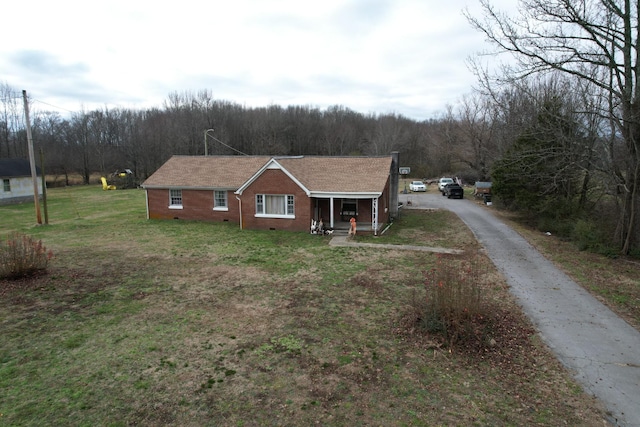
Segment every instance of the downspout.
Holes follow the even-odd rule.
[[[148,191],[149,190],[145,189],[145,195],[146,213],[146,219],[148,220],[150,219],[149,214],[149,206],[148,195]]]
[[[242,231],[243,227],[243,223],[242,210],[242,205],[241,200],[236,194],[236,199],[238,200],[239,204],[239,222],[240,228]]]

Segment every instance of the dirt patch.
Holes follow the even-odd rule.
[[[12,304],[21,305],[28,304],[29,299],[25,295],[37,288],[43,288],[47,282],[47,272],[42,272],[35,275],[26,276],[14,279],[0,279],[0,298],[10,300]]]

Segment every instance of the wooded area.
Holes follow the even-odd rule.
[[[519,17],[506,17],[483,0],[484,16],[468,16],[469,21],[490,40],[498,53],[506,53],[516,60],[491,73],[478,61],[469,61],[478,76],[479,89],[461,99],[456,106],[443,106],[443,114],[421,123],[396,114],[362,114],[340,105],[324,109],[311,106],[269,106],[251,108],[215,98],[212,90],[170,93],[162,106],[141,110],[118,108],[75,112],[66,117],[40,108],[41,104],[31,103],[32,130],[36,151],[43,150],[47,173],[63,177],[79,172],[88,184],[91,173],[108,174],[128,167],[142,181],[173,155],[326,155],[330,156],[383,155],[399,150],[402,167],[411,167],[411,178],[433,178],[445,175],[457,176],[466,182],[493,180],[496,199],[505,207],[525,213],[539,228],[571,237],[586,249],[609,250],[625,254],[640,254],[640,146],[640,95],[637,90],[639,11],[638,1],[625,0],[621,6],[612,2],[563,0],[551,3],[541,0],[525,0]],[[0,158],[27,157],[26,133],[19,89],[0,84]]]

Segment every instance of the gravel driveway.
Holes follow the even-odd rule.
[[[584,386],[585,390],[600,399],[610,412],[612,422],[621,426],[640,426],[640,333],[616,315],[557,268],[516,232],[492,214],[491,209],[469,200],[458,200],[443,198],[440,193],[432,194],[410,193],[398,196],[401,203],[410,200],[412,209],[437,208],[447,209],[457,214],[467,225],[486,250],[488,255],[506,278],[512,292],[536,327],[542,338],[562,362]]]

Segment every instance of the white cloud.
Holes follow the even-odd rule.
[[[434,0],[336,0],[314,1],[286,0],[184,1],[168,3],[139,0],[100,2],[34,0],[30,2],[14,2],[3,6],[4,23],[0,30],[0,79],[19,90],[26,89],[32,97],[72,110],[107,106],[139,107],[160,106],[169,93],[210,89],[216,98],[251,106],[274,104],[319,106],[341,105],[365,113],[396,113],[420,120],[429,118],[470,91],[474,80],[464,64],[469,55],[484,48],[482,35],[472,30],[461,13],[465,0],[454,0],[444,3]]]

